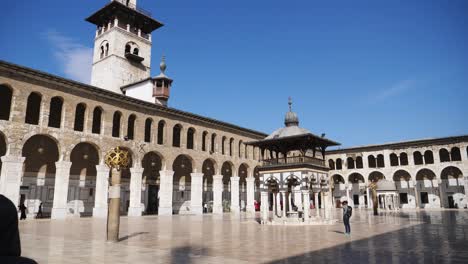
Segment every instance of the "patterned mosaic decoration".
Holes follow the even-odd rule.
[[[119,148],[121,147],[117,147],[112,149],[106,154],[105,158],[105,162],[108,167],[117,169],[119,171],[122,169],[128,168],[130,161],[129,156],[129,152]]]

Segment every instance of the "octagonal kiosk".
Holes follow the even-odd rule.
[[[245,143],[260,149],[262,165],[258,168],[259,176],[261,197],[260,206],[262,224],[294,225],[315,224],[330,224],[336,221],[331,216],[331,210],[333,206],[330,184],[329,169],[325,164],[325,149],[330,146],[336,146],[340,144],[324,137],[315,135],[308,130],[299,127],[298,115],[291,110],[292,103],[290,98],[289,109],[285,118],[285,127],[278,129],[263,140]]]

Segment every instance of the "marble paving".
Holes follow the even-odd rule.
[[[350,237],[344,236],[342,222],[329,226],[264,226],[257,224],[254,217],[225,215],[221,216],[206,215],[202,216],[147,216],[138,218],[122,217],[120,233],[121,239],[120,243],[109,243],[105,241],[105,221],[88,218],[60,220],[28,220],[20,222],[20,228],[23,256],[34,259],[40,263],[215,263],[229,264],[234,263],[468,263],[468,210],[452,210],[381,212],[379,216],[373,216],[371,211],[355,209],[351,221],[352,233]],[[333,213],[340,219],[340,210]]]

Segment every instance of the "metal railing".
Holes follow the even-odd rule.
[[[306,156],[293,156],[295,157],[279,158],[277,159],[263,160],[263,166],[274,166],[285,165],[304,164],[310,164],[320,166],[325,166],[325,164],[324,160],[312,157]]]
[[[120,3],[141,13],[147,16],[151,17],[153,15],[150,12],[134,4],[127,0],[113,0]]]

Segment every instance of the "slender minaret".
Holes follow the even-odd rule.
[[[91,85],[106,89],[118,93],[122,93],[120,87],[131,84],[150,77],[152,37],[150,33],[164,25],[152,18],[150,13],[137,6],[136,0],[114,0],[86,19],[89,22],[97,26],[94,49]]]

